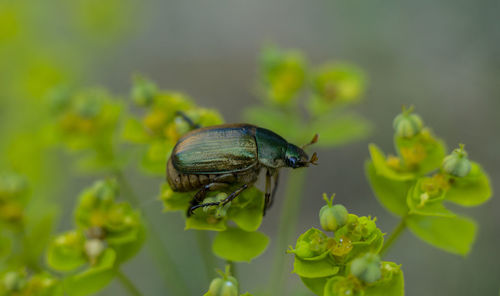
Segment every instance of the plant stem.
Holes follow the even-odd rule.
[[[136,287],[132,282],[121,270],[117,270],[117,277],[120,282],[124,288],[128,291],[130,295],[137,296],[142,296],[142,294]]]
[[[169,254],[162,241],[160,235],[156,232],[152,222],[150,221],[149,216],[144,213],[143,217],[145,226],[148,232],[148,239],[146,243],[154,257],[153,261],[157,263],[158,270],[162,273],[169,290],[175,295],[189,295],[189,289],[186,283],[183,279],[179,270],[172,258]],[[140,203],[139,200],[135,194],[133,189],[121,170],[115,170],[116,177],[121,184],[124,190],[122,190],[130,203],[137,207]]]
[[[393,231],[392,233],[389,237],[386,242],[383,246],[380,252],[380,256],[384,256],[393,244],[397,238],[401,235],[406,228],[406,221],[408,217],[408,214],[402,217],[400,222]]]
[[[295,233],[298,219],[301,199],[306,174],[306,170],[298,170],[291,172],[287,183],[286,198],[284,202],[278,230],[278,236],[276,241],[276,245],[274,253],[274,261],[272,273],[270,277],[271,295],[285,295],[284,290],[286,282],[286,277],[284,276],[290,272],[285,271],[286,253],[287,246],[291,243],[291,239]]]
[[[235,278],[237,278],[237,268],[235,262],[230,260],[226,260],[226,264],[229,265],[230,275],[234,277]]]
[[[202,258],[204,262],[205,270],[208,281],[209,281],[215,276],[215,272],[216,264],[215,258],[211,251],[210,237],[206,231],[200,230],[196,230],[196,238]]]

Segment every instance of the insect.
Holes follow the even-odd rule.
[[[195,209],[202,207],[224,205],[231,201],[256,182],[262,169],[266,170],[265,198],[264,213],[271,206],[276,193],[279,179],[279,169],[285,167],[297,168],[306,167],[310,164],[316,164],[317,156],[315,152],[310,159],[303,149],[318,140],[318,135],[315,135],[311,142],[300,148],[288,142],[280,136],[272,131],[249,124],[226,124],[200,128],[192,123],[189,119],[183,116],[195,129],[183,136],[176,144],[167,163],[167,180],[173,191],[178,192],[197,191],[190,203],[187,213],[189,217]],[[202,203],[208,192],[224,189],[232,191],[227,197],[219,202]],[[271,190],[272,177],[274,182]]]

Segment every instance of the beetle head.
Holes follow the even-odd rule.
[[[314,162],[317,158],[315,152],[312,157],[310,161],[309,157],[302,148],[297,147],[296,145],[292,144],[289,143],[287,147],[286,153],[285,156],[285,163],[287,167],[296,168],[305,167],[309,166],[309,163],[313,163],[312,161],[314,158]]]

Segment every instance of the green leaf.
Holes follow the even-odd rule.
[[[315,294],[319,296],[323,296],[324,292],[324,287],[329,278],[330,277],[318,278],[309,278],[301,277],[301,279],[305,286],[309,289]]]
[[[365,164],[365,171],[375,195],[380,203],[389,211],[398,216],[404,216],[408,211],[406,200],[407,193],[413,182],[411,181],[400,182],[386,178],[380,175],[378,175],[372,161],[367,161]]]
[[[371,131],[372,127],[369,121],[355,113],[349,113],[338,116],[326,116],[312,123],[312,125],[309,130],[320,135],[319,140],[316,145],[319,147],[324,147],[326,148],[339,146],[358,140],[365,138]]]
[[[244,230],[249,232],[258,230],[262,222],[263,216],[264,199],[264,195],[261,191],[254,187],[251,187],[240,194],[231,206],[228,211],[229,219],[233,220],[237,225],[239,227]]]
[[[322,260],[314,261],[307,260],[303,260],[296,256],[295,256],[293,272],[297,274],[302,277],[309,278],[318,278],[332,276],[338,273],[340,268],[327,256]]]
[[[170,187],[168,183],[164,183],[161,187],[160,200],[162,200],[164,207],[164,211],[187,211],[191,199],[195,196],[193,192],[174,192]]]
[[[411,187],[408,192],[407,198],[407,202],[409,209],[409,214],[412,214],[428,216],[455,217],[455,213],[447,209],[442,203],[445,193],[444,191],[439,197],[431,197],[430,199],[428,194],[419,190],[420,182],[417,182],[416,185]],[[426,195],[429,200],[422,200],[422,195]]]
[[[404,278],[403,273],[400,269],[395,263],[391,262],[382,262],[382,279],[367,287],[365,291],[365,296],[404,296]],[[392,270],[394,271],[387,271]]]
[[[475,239],[476,231],[477,226],[475,222],[468,218],[459,216],[451,217],[444,217],[424,216],[410,215],[407,220],[407,225],[412,232],[421,239],[430,244],[436,247],[444,250],[448,252],[463,255],[467,255]]]
[[[146,238],[146,231],[144,226],[140,225],[134,235],[135,239],[124,244],[110,244],[116,253],[116,260],[117,264],[123,263],[133,257],[141,248]]]
[[[50,244],[47,253],[47,262],[50,267],[56,270],[63,271],[71,271],[85,264],[87,260],[84,254],[84,237],[81,232],[73,231],[59,236]]]
[[[369,144],[369,150],[376,173],[379,175],[395,181],[405,181],[414,179],[416,177],[414,174],[405,172],[398,172],[388,166],[384,153],[374,144]]]
[[[225,231],[219,232],[214,239],[212,247],[213,252],[219,257],[228,260],[238,262],[249,262],[263,253],[267,247],[270,239],[262,233],[258,232],[249,232],[236,228],[229,228]]]
[[[116,255],[114,251],[108,248],[100,257],[97,265],[90,268],[78,274],[69,277],[64,280],[64,288],[67,294],[71,296],[82,296],[94,294],[102,289],[110,283],[116,274],[116,271],[113,267]]]
[[[197,209],[192,216],[186,218],[185,226],[185,230],[190,229],[202,230],[223,231],[227,230],[227,215],[217,215],[219,207],[211,207],[207,208]],[[225,206],[226,208],[229,204]]]
[[[492,194],[489,177],[483,170],[480,165],[474,162],[471,162],[471,170],[467,176],[463,177],[454,178],[450,188],[446,194],[445,199],[463,206],[475,206],[483,203],[490,199]]]
[[[157,175],[165,175],[166,164],[172,150],[175,144],[169,141],[163,140],[156,140],[150,144],[146,152],[143,156],[141,165],[143,169],[147,172]]]

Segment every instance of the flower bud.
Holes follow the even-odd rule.
[[[320,223],[322,227],[325,231],[335,231],[346,224],[348,216],[348,213],[346,209],[343,205],[338,204],[333,206],[326,205],[321,208],[319,215],[320,219]]]
[[[354,259],[351,264],[350,269],[351,274],[352,274],[364,282],[369,283],[373,283],[381,278],[381,262],[379,256],[375,254],[368,253],[363,256],[359,258]]]
[[[454,176],[459,177],[464,177],[469,174],[471,168],[471,164],[468,158],[468,154],[464,149],[464,145],[461,144],[459,149],[455,149],[452,153],[444,158],[442,165],[442,169],[447,173]]]
[[[320,223],[322,227],[325,231],[335,231],[339,228],[345,225],[348,219],[348,213],[346,209],[343,205],[338,204],[336,205],[332,205],[334,196],[333,194],[330,200],[324,193],[323,197],[328,204],[321,208],[319,213]]]
[[[219,270],[217,272],[223,277],[214,279],[211,283],[209,287],[209,291],[204,296],[239,296],[238,289],[238,283],[236,279],[230,275],[230,266],[227,264],[225,273]]]
[[[393,126],[395,130],[396,136],[406,138],[411,138],[418,134],[422,130],[423,126],[423,122],[421,118],[417,114],[412,114],[413,108],[405,109],[407,108],[403,107],[403,112],[395,117],[393,122]]]
[[[238,296],[238,284],[235,278],[230,276],[226,278],[228,279],[218,278],[214,279],[211,283],[207,294],[211,296]]]

